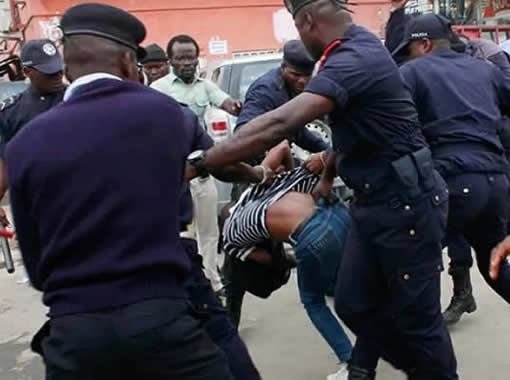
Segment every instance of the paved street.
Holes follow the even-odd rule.
[[[298,300],[294,275],[290,283],[268,300],[259,300],[252,297],[248,297],[243,318],[241,332],[265,380],[325,380],[327,375],[335,370],[335,358],[318,335],[312,328]],[[474,272],[474,285],[479,306],[479,312],[466,318],[452,331],[460,368],[461,380],[508,380],[510,376],[510,312],[509,307],[492,294],[482,281],[478,273]],[[16,284],[19,274],[10,276],[2,269],[0,273],[0,380],[39,380],[44,378],[41,360],[30,352],[29,343],[32,335],[44,320],[45,309],[41,306],[39,294],[26,286]],[[379,369],[378,380],[400,380],[405,378],[382,363]],[[444,281],[445,286],[443,303],[446,303],[450,296],[449,281],[445,274]]]

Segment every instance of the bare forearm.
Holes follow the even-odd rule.
[[[332,183],[337,175],[336,169],[336,165],[337,153],[335,152],[324,152],[325,158],[325,167],[323,173],[323,179],[327,181]]]
[[[238,131],[235,135],[225,142],[217,145],[209,150],[203,164],[209,170],[242,161],[247,161],[268,150],[286,138],[307,123],[335,109],[335,104],[333,100],[322,96],[309,93],[303,93],[277,109],[255,118]]]
[[[254,183],[258,183],[262,181],[264,177],[263,170],[258,170],[258,169],[244,163],[238,163],[223,168],[211,170],[211,174],[216,178],[224,182]]]
[[[283,120],[279,118],[277,111],[272,111],[257,118],[252,121],[248,125],[241,129],[231,138],[227,141],[219,144],[207,151],[207,155],[204,163],[205,167],[211,170],[242,161],[247,161],[268,150],[286,138],[289,133],[289,128],[285,124]]]

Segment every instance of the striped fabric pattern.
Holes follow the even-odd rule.
[[[258,185],[253,185],[243,193],[240,199],[231,211],[231,215],[225,224],[223,237],[224,241],[224,249],[227,254],[234,256],[244,261],[249,254],[259,245],[265,241],[270,240],[271,236],[267,228],[266,221],[266,216],[268,208],[289,192],[311,193],[321,177],[309,172],[304,167],[299,167],[279,175],[270,186]]]

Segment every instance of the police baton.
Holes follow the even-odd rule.
[[[10,231],[5,230],[6,224],[2,222],[3,229],[0,229],[0,242],[4,260],[5,265],[7,272],[11,274],[15,272],[15,268],[13,259],[9,244],[7,239],[13,237],[14,233]]]

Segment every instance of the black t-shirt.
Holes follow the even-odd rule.
[[[501,111],[510,112],[510,72],[501,70],[495,66],[479,59],[447,49],[438,49],[424,57],[410,61],[403,65],[400,70],[407,86],[417,106],[420,121],[423,127],[423,133],[432,149],[436,168],[443,176],[450,176],[468,172],[509,172],[499,134],[504,125]]]
[[[37,92],[34,89],[30,88],[21,94],[5,100],[0,108],[0,157],[4,157],[5,147],[7,144],[19,131],[26,124],[40,114],[47,111],[62,101],[65,92],[65,88],[58,92],[45,94]]]
[[[367,179],[376,177],[383,181],[387,181],[391,162],[401,157],[427,146],[421,131],[416,108],[410,95],[405,86],[398,68],[385,47],[378,38],[363,27],[352,25],[339,45],[332,50],[324,65],[310,82],[305,91],[325,96],[334,101],[337,108],[329,115],[333,134],[333,148],[345,156],[338,166],[338,172],[348,186],[356,190],[362,190],[366,185]]]

